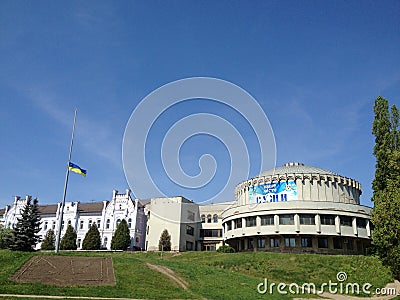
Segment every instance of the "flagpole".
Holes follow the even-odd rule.
[[[66,195],[68,183],[69,173],[69,165],[71,160],[74,137],[74,134],[76,121],[77,109],[75,108],[74,114],[74,118],[72,132],[71,140],[70,145],[69,154],[66,173],[64,189],[63,195],[63,199],[61,205],[59,216],[58,230],[57,231],[55,247],[55,252],[58,253],[59,251],[62,226],[64,210]]]

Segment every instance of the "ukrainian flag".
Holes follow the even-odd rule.
[[[69,170],[78,174],[80,174],[85,177],[87,173],[87,171],[81,168],[77,165],[70,162],[69,165]]]

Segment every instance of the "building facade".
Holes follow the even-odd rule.
[[[223,212],[224,241],[239,251],[265,251],[343,254],[362,254],[370,244],[372,232],[372,225],[370,221],[371,208],[360,205],[361,185],[356,181],[326,170],[309,166],[299,163],[288,163],[281,167],[267,171],[249,180],[240,183],[235,190],[236,204]]]
[[[92,224],[96,223],[101,236],[102,249],[110,249],[112,237],[119,223],[125,218],[130,229],[131,241],[130,249],[153,251],[158,251],[161,233],[167,229],[171,237],[171,251],[213,251],[225,243],[240,251],[262,251],[308,253],[345,254],[362,254],[370,244],[373,226],[370,221],[371,208],[360,205],[361,186],[357,181],[326,170],[297,163],[288,163],[281,167],[267,171],[251,179],[238,184],[235,190],[235,201],[214,204],[200,205],[183,197],[173,197],[153,198],[145,200],[132,199],[130,189],[121,195],[114,189],[111,200],[89,203],[65,202],[61,237],[65,232],[67,225],[72,225],[77,232],[77,246],[81,249],[83,239]],[[43,238],[49,229],[57,230],[61,204],[39,206],[41,225],[40,234]],[[12,228],[16,223],[27,200],[15,197],[14,204],[0,210],[0,224]]]

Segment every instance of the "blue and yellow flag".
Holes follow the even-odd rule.
[[[78,174],[81,174],[82,176],[86,176],[87,172],[87,171],[81,168],[77,165],[70,162],[69,165],[69,170]]]

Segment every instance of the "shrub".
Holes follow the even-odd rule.
[[[235,249],[227,245],[222,245],[224,246],[220,246],[217,250],[217,252],[224,253],[234,253],[235,251]]]

